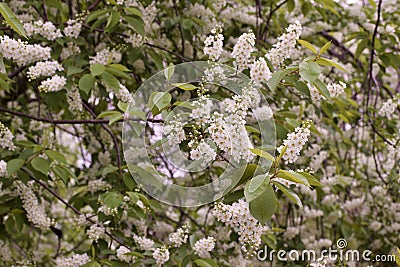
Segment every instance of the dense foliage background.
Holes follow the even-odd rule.
[[[399,106],[400,102],[399,1],[291,0],[222,1],[218,0],[194,1],[78,0],[2,1],[0,9],[3,18],[0,34],[0,265],[5,266],[231,266],[256,266],[268,264],[258,260],[255,254],[259,248],[298,250],[335,247],[337,238],[346,238],[348,249],[371,250],[376,255],[394,255],[400,242]],[[245,135],[253,144],[245,148],[247,167],[237,187],[220,201],[196,208],[175,207],[163,204],[146,194],[130,175],[122,152],[121,133],[125,110],[139,86],[155,73],[169,66],[196,60],[222,62],[249,76],[256,92],[265,96],[271,109],[260,109],[252,115],[244,107]],[[165,104],[152,111],[156,119],[166,115],[179,98],[206,96],[209,89],[181,85]],[[256,145],[260,137],[253,115],[275,121],[277,147],[267,150]],[[207,155],[217,162],[224,162],[224,151],[218,149],[216,154],[186,142],[182,147],[191,158]],[[275,259],[271,266],[348,266],[359,266],[354,262],[281,262]],[[206,183],[221,172],[221,165],[215,164],[196,177],[195,185]],[[164,170],[170,168],[154,143],[151,157],[154,164]],[[213,99],[231,99],[232,95],[223,90],[210,90]],[[270,162],[268,167],[257,165],[261,157]],[[175,170],[171,169],[165,174],[173,181]],[[195,138],[185,129],[182,139]],[[395,262],[375,264],[379,266],[393,266]]]

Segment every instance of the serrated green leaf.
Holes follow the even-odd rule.
[[[276,181],[272,180],[272,183],[276,186],[294,203],[300,207],[302,207],[302,203],[298,195],[289,188],[286,186]]]
[[[26,33],[22,24],[18,19],[12,10],[4,3],[0,3],[0,13],[10,27],[16,32],[27,39]]]
[[[89,95],[91,89],[94,87],[95,79],[91,74],[85,74],[84,77],[83,75],[79,81],[79,89],[85,92],[87,96],[88,95]]]
[[[59,162],[62,163],[66,164],[66,160],[64,156],[64,155],[57,151],[51,150],[45,150],[45,154],[51,159]]]
[[[297,40],[301,45],[311,51],[315,54],[317,54],[317,49],[310,43],[308,41],[299,39],[300,40]]]
[[[300,174],[297,173],[293,171],[281,170],[280,169],[278,173],[276,176],[280,178],[287,179],[285,180],[291,181],[295,183],[304,184],[302,185],[310,186],[310,184],[306,178]]]
[[[173,75],[174,73],[175,67],[171,62],[168,68],[164,69],[164,77],[169,81]]]
[[[255,149],[251,148],[250,151],[255,154],[272,162],[276,161],[275,160],[275,159],[272,155],[265,151],[259,149]]]
[[[198,87],[188,83],[176,83],[172,84],[172,86],[177,87],[181,89],[190,91],[191,90],[197,89]]]
[[[50,167],[50,163],[46,160],[40,157],[35,157],[31,162],[32,167],[36,170],[46,175],[47,175],[48,172]]]
[[[318,53],[318,56],[321,56],[325,51],[326,53],[327,48],[328,50],[332,43],[332,41],[330,41],[325,44],[324,45],[320,50]]]
[[[315,61],[317,63],[324,66],[330,66],[335,67],[343,71],[348,72],[342,65],[332,60],[325,58],[320,57],[320,58]]]
[[[104,65],[96,63],[97,64],[92,64],[90,67],[90,69],[92,76],[97,76],[102,74],[105,70],[106,69]]]
[[[277,208],[277,202],[275,194],[273,189],[271,185],[269,184],[264,192],[258,197],[249,203],[249,206],[250,212],[253,216],[255,218],[262,224],[265,224],[272,216],[276,210]]]
[[[313,62],[304,61],[300,63],[299,68],[300,76],[306,81],[312,84],[319,76],[321,72],[321,70],[318,64],[314,62]]]
[[[269,176],[265,174],[261,175],[257,175],[247,182],[244,190],[244,194],[247,202],[249,203],[260,196],[262,194],[266,191],[270,181],[270,180]]]
[[[21,168],[24,165],[25,161],[26,160],[20,159],[13,159],[9,161],[8,160],[6,168],[9,175],[11,175]]]

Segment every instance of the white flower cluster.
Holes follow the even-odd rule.
[[[399,99],[396,95],[394,98],[388,100],[382,104],[382,106],[378,112],[379,115],[386,118],[391,119],[393,115],[393,114],[400,103],[400,97]]]
[[[129,44],[134,48],[140,47],[145,42],[145,38],[141,35],[137,33],[133,33],[133,34],[129,31],[125,31],[124,34],[128,37],[124,37],[125,42]]]
[[[129,263],[133,262],[136,258],[136,257],[131,255],[127,255],[125,254],[132,252],[129,249],[124,246],[120,246],[116,251],[116,255],[119,260]]]
[[[222,29],[218,24],[211,32],[212,34],[207,37],[204,43],[204,54],[210,56],[211,61],[217,61],[220,57],[222,55],[223,49],[223,44],[224,36],[220,33],[222,33]]]
[[[239,241],[242,245],[242,250],[247,253],[250,254],[258,250],[258,249],[261,244],[261,236],[265,228],[251,215],[249,208],[249,204],[241,198],[239,201],[234,203],[231,205],[227,205],[220,202],[215,207],[213,211],[214,216],[216,216],[217,220],[222,222],[231,227],[238,228]]]
[[[307,121],[303,126],[297,127],[294,132],[288,134],[286,139],[283,141],[283,145],[281,146],[277,149],[279,153],[280,153],[285,146],[287,146],[286,150],[282,157],[283,160],[285,160],[285,164],[289,163],[293,163],[297,160],[300,153],[300,152],[307,141],[310,134],[310,125]]]
[[[260,86],[262,85],[262,82],[267,82],[272,76],[271,72],[264,58],[259,58],[258,60],[254,62],[252,66],[250,68],[250,73],[251,79],[254,83],[255,85]]]
[[[290,57],[291,54],[295,48],[297,39],[300,37],[302,30],[302,26],[298,23],[292,24],[285,30],[288,32],[278,37],[278,42],[274,44],[272,49],[265,55],[270,61],[274,68],[278,68],[283,63],[285,59]]]
[[[43,81],[42,81],[40,86],[38,87],[39,91],[44,92],[56,92],[62,90],[66,84],[66,78],[62,76],[56,75],[54,75],[54,76]]]
[[[198,160],[203,159],[202,165],[207,165],[207,164],[215,159],[217,155],[214,149],[207,143],[203,140],[196,146],[196,148],[191,150],[190,152],[190,156],[192,160]],[[189,145],[190,147],[192,146],[190,145]]]
[[[98,241],[98,239],[103,238],[105,235],[105,231],[106,231],[105,227],[104,227],[100,225],[94,224],[92,225],[91,225],[89,229],[88,229],[86,233],[89,239],[90,239],[94,241]]]
[[[92,194],[96,192],[101,190],[105,190],[112,187],[107,183],[107,182],[100,179],[95,179],[97,180],[90,180],[88,183],[88,189]]]
[[[50,58],[51,48],[49,47],[43,47],[37,44],[30,45],[26,42],[22,42],[21,40],[16,40],[12,39],[8,36],[0,36],[0,51],[3,55],[4,58],[11,59],[21,66],[24,66],[31,63],[42,60],[46,60]]]
[[[255,109],[253,109],[253,113],[257,120],[261,121],[265,121],[271,119],[273,117],[273,113],[270,107],[266,106],[262,106]]]
[[[65,36],[76,39],[79,35],[81,31],[82,27],[82,24],[80,20],[72,19],[70,19],[66,22],[68,26],[64,28],[64,32]]]
[[[38,78],[42,76],[49,76],[53,75],[56,71],[62,71],[63,69],[62,65],[56,61],[39,61],[41,62],[37,62],[34,66],[29,67],[28,72],[27,70],[27,75],[30,80],[33,80]]]
[[[55,260],[56,267],[78,267],[84,265],[89,262],[90,262],[90,260],[89,256],[85,253],[83,254],[75,254],[69,257],[60,257]]]
[[[0,122],[0,148],[7,148],[7,149],[12,151],[16,148],[12,140],[13,140],[14,137],[12,133],[4,124]]]
[[[329,83],[327,86],[327,88],[329,92],[331,97],[337,97],[342,94],[343,94],[346,87],[346,84],[343,82],[339,81],[339,83]]]
[[[232,56],[235,60],[235,64],[238,70],[238,71],[242,71],[250,66],[251,53],[256,49],[254,49],[255,41],[255,36],[254,34],[251,30],[249,33],[245,33],[241,35],[235,45],[231,54]]]
[[[80,93],[76,86],[74,86],[69,90],[68,90],[66,94],[68,106],[68,108],[71,112],[72,113],[82,112],[83,110],[82,101]]]
[[[214,249],[216,240],[215,239],[214,237],[206,237],[208,238],[203,238],[199,240],[194,244],[193,249],[196,255],[203,258],[209,258],[210,256],[210,252]]]
[[[152,249],[154,245],[154,241],[145,237],[142,237],[135,235],[133,237],[134,240],[139,246],[142,250],[150,250]]]
[[[174,145],[180,144],[182,141],[186,139],[185,133],[183,129],[184,124],[183,122],[179,120],[179,117],[175,115],[168,123],[168,124],[163,126],[163,134],[166,135],[169,144]]]
[[[169,236],[169,240],[175,248],[176,247],[180,247],[181,245],[186,243],[188,238],[189,230],[187,225],[185,225],[180,228],[178,228],[176,232],[171,233]]]
[[[98,208],[98,212],[102,212],[104,214],[108,216],[114,216],[118,213],[118,209],[117,207],[113,208],[110,208],[110,207],[106,205],[103,205]]]
[[[64,60],[71,56],[75,54],[79,54],[81,51],[79,47],[79,46],[72,42],[68,42],[67,45],[67,47],[63,47],[63,48],[60,55],[61,60]]]
[[[36,22],[28,23],[24,23],[24,28],[28,37],[33,36],[31,35],[37,34],[42,36],[48,40],[52,41],[63,36],[60,30],[56,28],[56,27],[53,23],[49,21],[45,22],[41,21],[34,21]]]
[[[110,48],[106,48],[102,50],[98,52],[97,52],[95,56],[91,56],[89,62],[90,65],[97,64],[95,63],[99,64],[106,65],[110,63],[114,58],[118,56],[118,52],[113,49],[113,50],[108,49]]]
[[[8,175],[7,168],[7,164],[4,160],[0,160],[0,177],[7,177]]]
[[[313,209],[305,205],[302,211],[302,212],[305,218],[310,219],[314,219],[320,217],[322,217],[324,215],[323,211],[317,209]]]
[[[23,203],[23,207],[26,212],[27,219],[35,225],[44,230],[47,230],[55,222],[48,217],[47,217],[43,203],[39,204],[38,200],[32,189],[31,190],[32,181],[26,185],[21,182],[17,184],[17,191]]]
[[[156,248],[153,253],[153,257],[156,261],[156,264],[159,266],[161,266],[169,260],[169,258],[170,254],[168,248],[167,250],[166,246],[164,246],[160,248]]]
[[[130,103],[133,99],[132,95],[126,87],[126,86],[120,83],[119,84],[120,88],[118,92],[116,92],[116,97],[123,102],[128,103]]]

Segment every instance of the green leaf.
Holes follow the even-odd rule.
[[[143,36],[145,35],[144,21],[143,21],[141,17],[137,16],[124,16],[124,18],[128,23],[130,25],[134,28],[137,33]]]
[[[117,26],[118,23],[120,19],[120,13],[116,11],[113,10],[108,18],[107,23],[105,28],[105,32],[109,32],[113,31],[114,27]]]
[[[272,216],[276,210],[277,208],[277,202],[275,194],[273,189],[270,183],[264,193],[249,203],[250,212],[253,216],[255,218],[262,224],[265,224]]]
[[[324,45],[320,50],[318,53],[318,57],[320,56],[331,46],[332,42],[330,41],[325,44]]]
[[[110,63],[109,68],[111,68],[125,72],[129,72],[132,71],[125,66],[121,64],[111,64]]]
[[[300,207],[302,207],[302,203],[298,195],[289,188],[286,186],[276,181],[272,180],[272,183],[280,189],[292,202],[296,204]]]
[[[281,70],[279,71],[275,71],[272,75],[272,76],[267,82],[267,84],[270,90],[274,90],[278,85],[282,79],[286,76],[287,72],[287,70]]]
[[[64,155],[57,151],[51,150],[45,150],[45,154],[51,159],[59,162],[62,163],[66,164],[66,160],[64,156]]]
[[[58,165],[52,167],[53,172],[63,181],[66,186],[68,183],[69,178],[72,177],[71,172],[69,170],[62,166]]]
[[[81,266],[84,267],[101,267],[101,264],[96,261],[92,261],[83,265]]]
[[[267,152],[260,149],[250,149],[251,152],[255,154],[272,162],[276,161],[275,160],[275,159],[272,155]]]
[[[35,157],[31,162],[32,167],[36,170],[44,174],[45,175],[47,175],[48,172],[50,167],[50,163],[46,160],[40,157]]]
[[[300,174],[297,173],[292,171],[280,170],[277,175],[277,177],[285,179],[289,181],[290,181],[308,186],[310,186],[310,184],[306,178]]]
[[[170,93],[162,92],[158,92],[154,95],[153,100],[152,100],[156,107],[160,110],[164,108],[170,104],[172,97]]]
[[[254,177],[246,183],[245,189],[244,190],[244,194],[247,202],[249,203],[264,193],[269,185],[270,179],[268,175],[264,174],[263,175],[259,175]]]
[[[293,11],[295,7],[295,1],[293,0],[289,0],[287,3],[287,8],[289,13]]]
[[[112,74],[107,71],[105,71],[105,72],[101,74],[102,79],[103,79],[107,86],[108,86],[113,90],[117,92],[120,90],[119,82],[117,78]]]
[[[218,264],[212,259],[206,258],[202,258],[200,259],[196,259],[194,262],[197,266],[202,267],[218,267]]]
[[[117,171],[118,169],[118,167],[112,166],[108,166],[104,168],[102,172],[102,176],[105,176],[109,174]]]
[[[88,95],[89,95],[91,89],[94,87],[95,79],[91,74],[85,74],[84,77],[83,75],[79,81],[79,89],[85,92],[87,96]]]
[[[176,83],[172,84],[172,86],[177,87],[184,90],[190,90],[188,91],[193,90],[198,88],[198,87],[191,84],[185,83]]]
[[[328,100],[330,100],[331,99],[330,94],[328,90],[326,85],[320,80],[318,79],[314,81],[314,84],[320,93]]]
[[[173,75],[174,73],[175,68],[173,64],[171,62],[168,68],[164,69],[164,74],[165,78],[169,81]]]
[[[111,208],[115,208],[117,207],[124,202],[123,197],[120,193],[116,192],[110,192],[102,195],[104,204]]]
[[[297,40],[301,45],[311,51],[315,54],[317,54],[317,50],[312,44],[307,41],[299,39],[300,40]]]
[[[26,33],[22,24],[18,19],[11,9],[4,3],[0,3],[0,12],[2,16],[10,27],[20,35],[28,39],[26,35]]]
[[[24,165],[25,161],[26,160],[20,159],[13,159],[9,161],[8,160],[6,168],[9,175],[11,175],[21,168]]]
[[[302,61],[299,66],[300,75],[303,79],[312,84],[319,76],[321,72],[321,70],[318,64],[314,62]]]
[[[314,62],[318,63],[320,65],[326,66],[330,66],[335,67],[343,71],[348,72],[342,65],[332,60],[325,58],[323,58],[321,57]]]
[[[102,74],[105,70],[106,69],[104,65],[96,63],[96,64],[91,65],[90,68],[91,73],[94,77]]]
[[[101,16],[102,16],[110,12],[112,10],[110,9],[98,9],[100,10],[93,11],[89,14],[86,20],[87,24],[88,23],[92,21],[95,20]]]
[[[124,9],[133,15],[141,17],[143,16],[140,10],[134,7],[128,7],[124,8]]]
[[[309,173],[307,172],[296,172],[299,174],[305,177],[308,181],[310,185],[318,187],[322,187],[322,185],[318,179]]]

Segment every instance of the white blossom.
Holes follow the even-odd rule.
[[[69,257],[58,257],[55,261],[56,267],[78,267],[84,265],[89,262],[90,262],[90,260],[89,256],[85,253],[83,254],[75,254]]]
[[[215,239],[214,237],[206,237],[208,238],[203,238],[197,241],[194,245],[193,249],[195,253],[196,254],[200,257],[205,258],[209,258],[210,256],[210,252],[214,249],[216,240]]]
[[[164,246],[160,248],[156,248],[153,253],[153,257],[156,261],[156,264],[159,266],[161,266],[169,260],[169,258],[170,254],[168,248],[167,250],[166,246]]]
[[[56,75],[52,76],[54,77],[49,78],[41,83],[42,84],[38,87],[39,91],[48,92],[56,92],[62,90],[66,84],[66,78],[62,76]]]
[[[62,65],[56,61],[40,61],[42,62],[38,62],[33,66],[29,67],[27,74],[28,78],[32,80],[36,79],[42,76],[51,76],[57,71],[62,71],[63,69]]]
[[[250,66],[251,54],[255,49],[254,50],[255,41],[255,37],[254,33],[250,31],[249,33],[245,33],[241,35],[235,45],[231,54],[235,61],[238,71],[242,71]]]
[[[130,255],[126,255],[126,253],[130,253],[131,251],[127,248],[124,246],[120,246],[116,251],[116,255],[119,260],[129,263],[133,262],[136,258],[135,256]]]
[[[12,133],[4,124],[0,122],[0,148],[6,148],[11,151],[15,150],[16,147],[15,146],[13,142],[14,135]]]
[[[293,163],[297,160],[300,153],[300,152],[307,141],[310,134],[310,129],[309,131],[310,126],[311,125],[307,124],[303,127],[297,127],[294,132],[288,134],[287,139],[283,140],[283,145],[281,146],[277,149],[279,153],[280,153],[285,146],[287,146],[286,150],[282,157],[283,160],[285,160],[285,164],[289,163]]]
[[[67,37],[74,38],[76,39],[79,35],[81,31],[82,25],[82,23],[78,20],[72,19],[70,19],[66,22],[68,26],[64,28],[64,33]]]
[[[105,231],[106,231],[104,227],[100,225],[94,224],[92,225],[91,225],[89,229],[88,229],[86,233],[89,239],[94,240],[92,241],[97,241],[105,236]]]
[[[272,76],[271,72],[264,58],[259,58],[258,60],[254,62],[252,66],[250,68],[250,73],[251,79],[254,83],[255,85],[260,86],[262,85],[262,82],[267,82]]]
[[[186,226],[185,224],[184,226],[176,230],[178,231],[175,232],[170,234],[169,237],[169,241],[176,247],[180,247],[181,245],[186,243],[188,239],[188,233],[189,233],[187,224]]]
[[[26,23],[23,25],[26,32],[26,35],[29,37],[35,34],[41,35],[42,36],[48,40],[52,41],[63,36],[60,30],[56,28],[56,27],[52,22],[48,21],[45,22],[41,21],[36,21],[31,23]]]
[[[0,177],[7,177],[8,175],[7,168],[7,164],[4,160],[0,160]]]
[[[142,250],[150,250],[152,249],[154,245],[154,241],[143,236],[144,237],[142,237],[135,235],[133,237],[134,240],[139,246]]]
[[[224,36],[220,33],[222,32],[222,28],[218,25],[211,31],[213,35],[209,35],[206,39],[204,43],[204,54],[210,56],[211,61],[216,61],[221,57],[223,50],[223,44]]]

